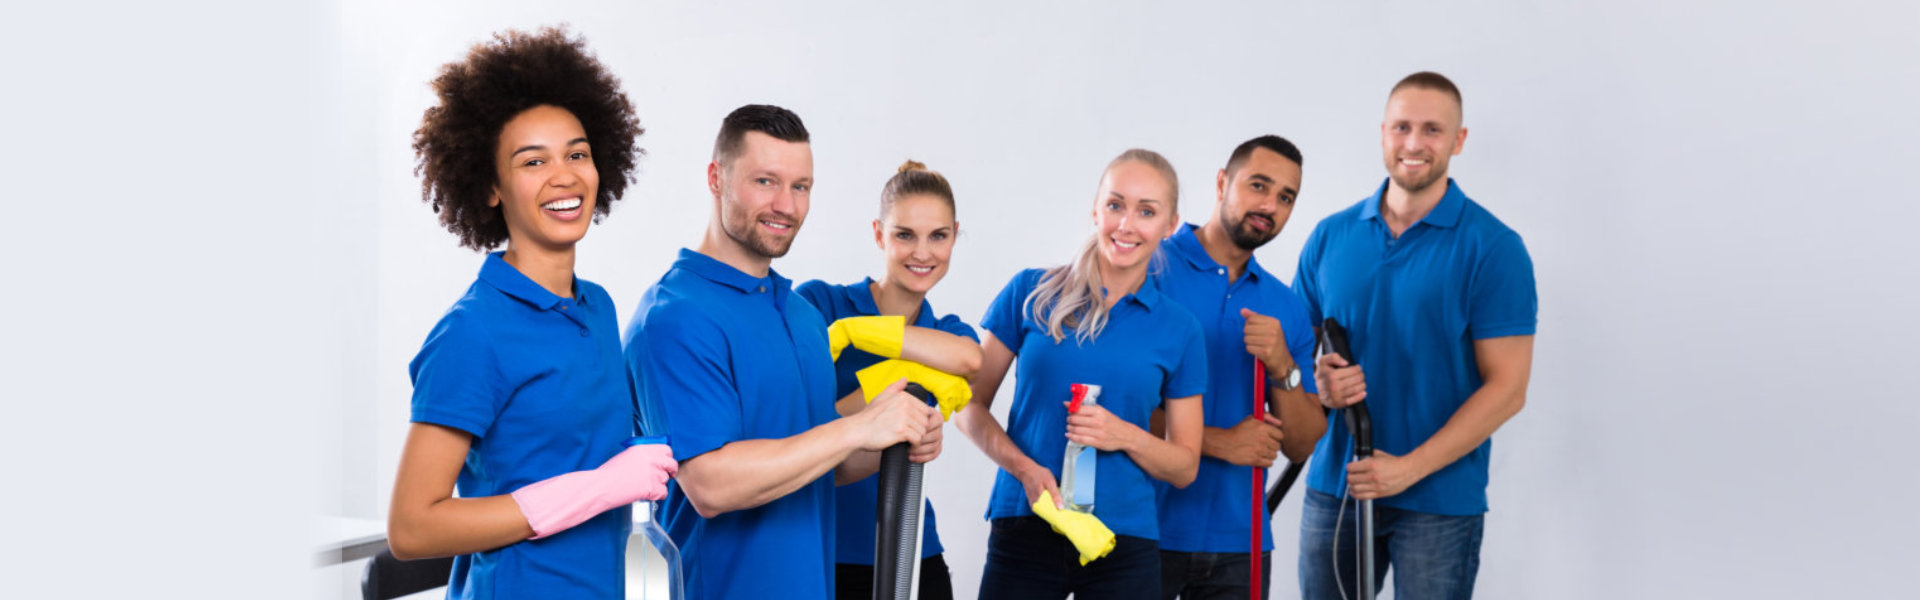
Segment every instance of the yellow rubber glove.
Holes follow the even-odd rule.
[[[865,400],[871,402],[880,390],[903,378],[912,383],[917,383],[932,393],[944,418],[950,420],[952,414],[964,408],[971,400],[971,388],[966,379],[927,367],[915,362],[898,359],[893,359],[878,363],[856,372]]]
[[[906,323],[903,316],[883,316],[852,317],[840,319],[831,324],[828,331],[832,359],[836,361],[848,345],[883,358],[898,358],[901,353]]]
[[[1056,508],[1049,491],[1043,491],[1041,496],[1032,506],[1033,511],[1052,526],[1055,531],[1067,537],[1079,552],[1079,562],[1083,566],[1108,554],[1114,549],[1117,540],[1115,534],[1094,515],[1071,510],[1061,510]]]

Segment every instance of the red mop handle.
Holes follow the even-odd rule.
[[[1261,600],[1262,578],[1260,557],[1265,517],[1264,487],[1266,476],[1265,468],[1252,467],[1252,482],[1250,561],[1250,600]],[[1256,359],[1254,367],[1254,381],[1252,418],[1264,420],[1266,409],[1266,371],[1263,365]]]

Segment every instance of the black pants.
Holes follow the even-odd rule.
[[[1159,593],[1161,559],[1156,541],[1124,535],[1117,536],[1115,549],[1106,556],[1083,566],[1078,563],[1078,552],[1067,538],[1053,531],[1050,525],[1037,516],[993,518],[988,544],[988,557],[983,571],[979,597],[984,600],[1063,600],[1071,594],[1076,600],[1153,600]]]
[[[953,594],[949,568],[940,553],[921,560],[918,573],[918,597],[922,600],[952,600]],[[842,563],[836,563],[836,600],[870,600],[874,598],[873,591],[874,566]]]
[[[1249,552],[1221,553],[1189,553],[1162,550],[1162,589],[1161,596],[1163,600],[1240,600],[1249,598],[1250,576]],[[1262,584],[1261,599],[1268,598],[1272,585],[1270,552],[1261,552]]]

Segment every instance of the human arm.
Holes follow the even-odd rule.
[[[979,371],[982,360],[982,350],[980,344],[963,336],[931,328],[910,326],[904,328],[902,348],[899,358],[914,362],[939,371],[967,379],[974,377]]]
[[[777,439],[749,439],[730,442],[719,448],[682,461],[678,481],[697,512],[708,519],[729,512],[759,507],[793,492],[847,463],[848,473],[835,472],[836,481],[861,479],[877,470],[877,452],[902,441],[918,445],[928,436],[927,427],[939,413],[899,389],[905,385],[900,382],[883,393],[858,413],[826,423],[796,435]]]
[[[1204,417],[1199,395],[1165,400],[1165,437],[1125,421],[1099,405],[1084,406],[1067,418],[1067,436],[1069,440],[1106,451],[1124,452],[1149,475],[1182,488],[1191,483],[1197,475]]]
[[[842,417],[850,416],[861,411],[867,404],[861,391],[856,389],[835,402],[835,410],[838,415]]]
[[[1484,382],[1432,437],[1404,456],[1392,456],[1376,450],[1373,458],[1360,460],[1348,465],[1349,481],[1354,497],[1363,500],[1392,496],[1459,459],[1483,443],[1503,424],[1524,407],[1526,389],[1529,381],[1533,344],[1533,335],[1518,335],[1477,340],[1473,342],[1477,365]]]
[[[989,331],[985,331],[982,343],[982,360],[980,369],[972,381],[973,396],[970,407],[956,414],[955,424],[985,455],[1022,484],[1028,504],[1037,501],[1041,492],[1050,492],[1057,507],[1065,508],[1053,472],[1020,450],[991,411],[995,395],[1014,359],[1014,353]]]
[[[1230,428],[1204,427],[1201,440],[1200,453],[1205,456],[1216,458],[1236,465],[1266,468],[1272,466],[1276,456],[1281,453],[1284,439],[1282,424],[1279,418],[1268,413],[1257,419],[1251,416]],[[1156,411],[1153,431],[1157,433],[1163,432],[1164,412]]]
[[[1273,425],[1281,428],[1284,434],[1279,441],[1280,449],[1291,462],[1302,462],[1308,457],[1327,426],[1325,413],[1318,398],[1309,390],[1318,388],[1311,383],[1312,365],[1297,363],[1295,356],[1311,356],[1314,340],[1304,331],[1298,332],[1293,343],[1289,343],[1289,334],[1279,319],[1242,308],[1240,313],[1244,320],[1243,339],[1246,349],[1266,370],[1268,413],[1279,417]],[[1292,390],[1283,389],[1284,379],[1295,367],[1310,375]]]
[[[456,481],[471,445],[472,435],[453,427],[413,422],[403,449],[389,510],[388,525],[388,546],[397,559],[410,560],[468,554],[502,547],[532,537],[535,533],[513,498],[507,494],[472,498],[453,498]]]
[[[1182,488],[1191,483],[1197,474],[1204,430],[1200,396],[1166,399],[1165,412],[1155,415],[1153,427],[1143,429],[1118,417],[1098,405],[1083,406],[1079,412],[1068,416],[1068,440],[1107,451],[1124,452],[1149,475]]]

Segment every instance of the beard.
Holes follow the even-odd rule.
[[[1427,173],[1424,177],[1411,177],[1403,175],[1397,168],[1399,161],[1397,157],[1389,157],[1386,161],[1386,167],[1394,184],[1409,193],[1418,193],[1439,182],[1445,181],[1448,164],[1439,158],[1429,159]]]
[[[767,233],[758,226],[758,219],[750,217],[729,207],[723,220],[723,229],[729,238],[755,254],[771,259],[780,258],[788,253],[800,227],[798,220],[789,218],[794,223],[787,236],[782,237]]]
[[[1243,250],[1252,251],[1257,249],[1275,238],[1279,231],[1279,227],[1271,216],[1267,216],[1268,221],[1275,224],[1267,233],[1263,234],[1254,229],[1248,221],[1248,216],[1244,213],[1236,220],[1229,220],[1225,224],[1231,242]]]

